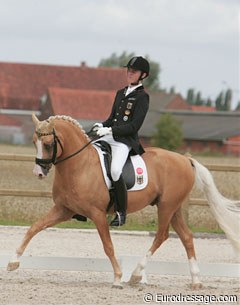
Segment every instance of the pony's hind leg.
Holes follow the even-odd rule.
[[[16,250],[16,252],[12,258],[9,262],[7,268],[8,271],[12,271],[18,268],[20,264],[19,258],[21,257],[25,249],[32,238],[38,233],[44,229],[55,225],[63,221],[65,221],[71,218],[73,214],[72,211],[69,210],[62,206],[58,206],[54,205],[51,209],[44,217],[40,219],[29,228],[23,239],[21,244],[20,245]]]
[[[144,270],[146,266],[148,261],[154,253],[161,245],[164,241],[168,239],[169,233],[168,234],[169,229],[169,225],[172,215],[171,213],[167,211],[165,212],[161,210],[161,213],[158,209],[158,230],[155,237],[152,245],[146,254],[138,264],[136,268],[134,270],[129,281],[130,284],[135,284],[139,283],[142,279],[142,273]]]
[[[198,289],[202,287],[202,285],[199,278],[199,268],[197,262],[194,248],[193,237],[192,233],[189,229],[184,220],[182,214],[181,209],[178,209],[173,216],[171,223],[174,229],[179,236],[186,250],[189,262],[189,266],[192,279],[192,288],[194,289]]]

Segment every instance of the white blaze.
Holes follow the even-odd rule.
[[[37,140],[36,144],[37,148],[37,157],[38,159],[42,159],[43,155],[42,148],[42,141],[38,140]]]
[[[39,140],[38,139],[36,143],[37,151],[37,157],[38,159],[42,159],[43,155],[42,146],[42,142]],[[33,171],[34,174],[39,177],[41,176],[42,178],[46,176],[44,174],[41,167],[37,164],[35,164]]]

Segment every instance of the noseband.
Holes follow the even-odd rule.
[[[50,159],[43,159],[35,158],[35,163],[41,167],[45,170],[48,171],[50,170],[52,165],[55,165],[60,163],[76,155],[82,151],[89,145],[94,141],[97,139],[95,138],[94,138],[91,140],[80,149],[79,150],[64,158],[59,160],[56,160],[57,156],[57,142],[60,146],[62,151],[63,151],[63,147],[60,140],[57,135],[55,131],[55,129],[53,129],[53,131],[49,133],[41,133],[37,131],[35,131],[39,139],[42,136],[53,135],[54,139],[53,144],[53,151],[52,158]]]

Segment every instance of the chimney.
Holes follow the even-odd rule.
[[[86,69],[87,65],[85,61],[82,61],[80,67],[84,69],[85,67]]]

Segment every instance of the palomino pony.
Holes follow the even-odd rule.
[[[36,163],[34,169],[34,174],[41,178],[45,178],[53,163],[55,167],[55,175],[52,192],[54,205],[48,213],[30,227],[12,260],[8,263],[8,270],[16,270],[19,266],[19,260],[31,239],[39,232],[46,228],[67,220],[71,219],[74,214],[80,214],[86,216],[94,222],[102,241],[105,252],[111,262],[114,273],[113,287],[122,288],[121,281],[122,272],[116,259],[106,216],[106,211],[110,200],[109,193],[104,180],[98,154],[78,122],[69,117],[63,116],[50,117],[48,120],[40,121],[33,114],[33,121],[35,125],[35,132],[33,136],[33,141],[36,147],[37,153]],[[239,216],[236,203],[225,198],[219,193],[208,170],[194,159],[159,148],[148,148],[142,156],[146,164],[149,177],[147,186],[143,190],[129,192],[127,213],[132,213],[152,204],[156,204],[158,209],[158,229],[152,245],[143,258],[138,264],[132,274],[130,283],[138,283],[142,277],[142,271],[146,265],[147,261],[167,238],[170,224],[178,234],[186,250],[189,262],[193,288],[200,288],[199,270],[195,254],[192,234],[184,221],[181,210],[181,204],[191,191],[195,181],[204,191],[212,207],[214,213],[219,223],[230,239],[238,252],[240,252],[239,229]]]

